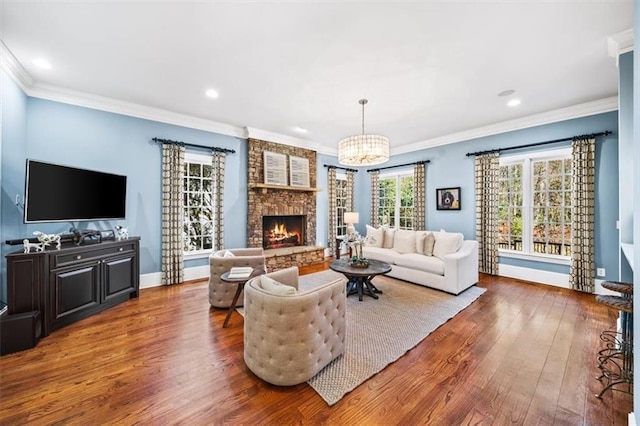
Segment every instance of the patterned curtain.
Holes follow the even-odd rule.
[[[354,204],[354,192],[355,171],[347,171],[346,176],[347,185],[346,192],[346,211],[350,211],[353,212],[355,207]]]
[[[224,197],[224,182],[226,158],[225,152],[214,151],[212,154],[212,196],[212,207],[215,220],[217,222],[212,230],[212,250],[219,250],[224,248],[224,207],[223,203]]]
[[[498,274],[498,201],[499,153],[490,153],[483,155],[477,155],[475,161],[475,180],[476,202],[476,236],[479,243],[479,271],[487,274],[494,275]]]
[[[336,169],[329,166],[328,173],[328,240],[329,256],[336,256],[338,248],[336,242],[337,213],[336,190]]]
[[[594,209],[595,199],[594,195],[595,183],[595,138],[587,139],[574,139],[572,143],[572,197],[571,201],[572,211],[572,223],[571,227],[572,237],[572,251],[570,273],[570,282],[573,289],[591,293],[595,292],[595,259],[594,236]]]
[[[376,227],[380,226],[379,219],[379,171],[372,171],[370,176],[371,182],[371,215],[370,219],[371,223],[371,226]]]
[[[416,163],[414,166],[414,203],[413,226],[413,230],[425,230],[425,193],[426,189],[425,170],[425,163]]]
[[[185,150],[183,146],[170,144],[162,144],[162,243],[161,258],[162,284],[170,285],[184,282],[183,243],[183,201],[182,196],[184,180],[184,158]]]

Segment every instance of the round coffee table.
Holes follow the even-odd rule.
[[[332,270],[343,274],[348,278],[347,289],[347,295],[358,294],[360,302],[363,300],[363,293],[375,299],[378,299],[377,294],[382,294],[381,290],[377,289],[371,281],[375,276],[388,273],[392,269],[390,265],[381,261],[369,260],[369,265],[365,268],[354,267],[350,265],[350,259],[342,259],[332,261],[329,266]]]
[[[245,284],[251,279],[257,276],[261,275],[266,272],[261,269],[257,269],[255,267],[250,276],[242,278],[229,278],[230,270],[220,275],[220,279],[225,282],[231,284],[236,284],[237,286],[236,291],[231,304],[227,313],[223,324],[223,328],[226,328],[232,313],[236,309],[236,304],[240,294],[244,288]]]

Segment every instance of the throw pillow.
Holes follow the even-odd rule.
[[[424,247],[424,255],[429,256],[433,256],[433,251],[435,243],[435,237],[433,232],[429,232],[425,234]]]
[[[275,295],[283,296],[288,295],[294,295],[298,293],[295,288],[281,283],[274,280],[270,278],[265,275],[260,275],[260,284],[262,289],[266,292]]]
[[[405,254],[406,253],[416,253],[416,235],[415,231],[407,230],[397,230],[394,235],[393,249],[399,253]]]
[[[223,256],[223,258],[228,258],[235,257],[235,256],[232,252],[227,250],[227,252],[226,250]]]
[[[424,244],[427,233],[428,232],[422,231],[417,231],[416,234],[416,253],[420,254],[424,254]]]
[[[366,234],[365,245],[371,247],[376,247],[380,248],[383,247],[383,240],[384,232],[382,228],[375,228],[367,224],[366,227],[367,232]]]
[[[388,227],[388,225],[383,225],[382,228],[384,231],[383,248],[389,248],[389,249],[394,247],[394,237],[396,230]]]
[[[462,245],[463,238],[463,234],[457,233],[437,232],[439,233],[435,233],[435,243],[433,251],[433,255],[437,257],[442,258],[443,256],[457,252]]]

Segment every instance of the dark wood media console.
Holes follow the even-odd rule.
[[[42,324],[42,337],[47,336],[50,332],[104,310],[139,295],[139,237],[132,237],[127,239],[80,246],[72,245],[63,246],[60,250],[50,249],[43,252],[24,253],[20,252],[7,254],[7,277],[8,315],[12,315],[39,310]]]

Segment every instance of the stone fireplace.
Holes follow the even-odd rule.
[[[262,220],[263,226],[263,243],[262,245],[264,249],[273,249],[289,247],[303,246],[305,241],[304,234],[306,220],[304,215],[283,215],[279,216],[263,216]]]

